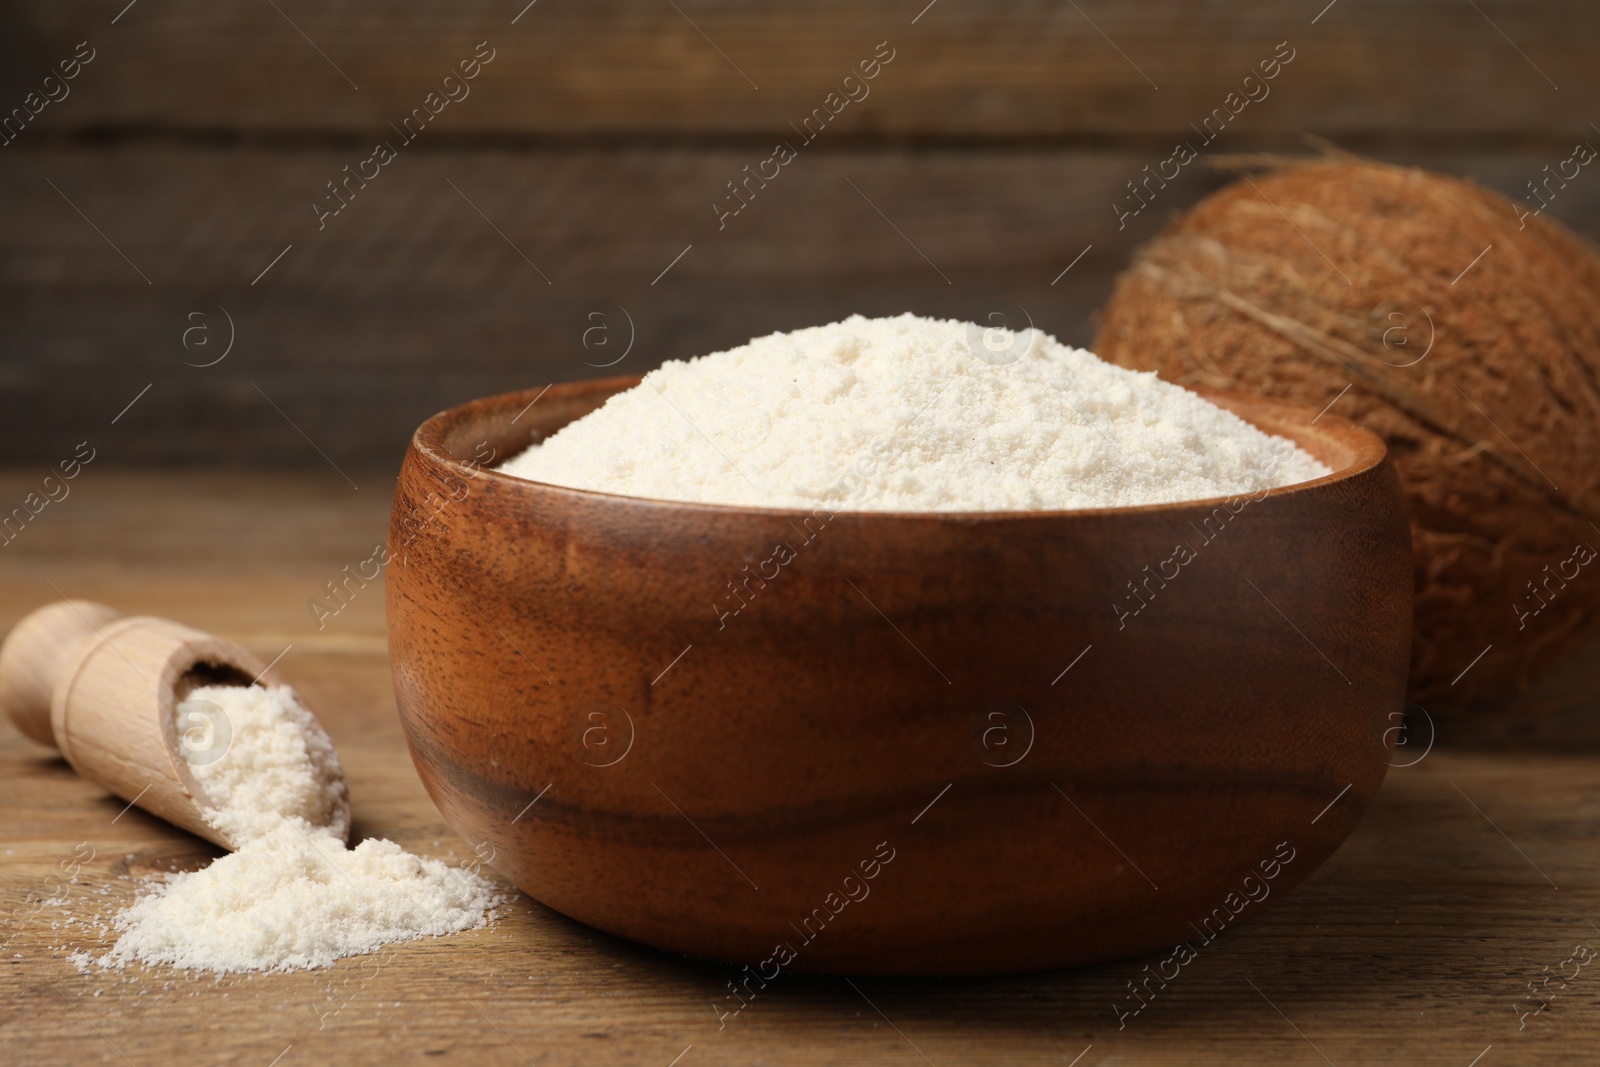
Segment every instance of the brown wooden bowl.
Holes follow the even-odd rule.
[[[667,950],[774,971],[922,974],[1005,972],[1093,962],[1212,937],[1307,877],[1349,833],[1382,783],[1403,705],[1410,636],[1411,560],[1403,497],[1380,438],[1336,416],[1263,400],[1212,397],[1262,428],[1295,439],[1336,473],[1249,499],[1082,511],[974,514],[820,513],[656,501],[538,484],[487,469],[637,381],[615,378],[480,399],[430,418],[415,434],[400,476],[389,533],[388,632],[399,711],[418,772],[447,821],[507,878],[550,907],[597,928]]]

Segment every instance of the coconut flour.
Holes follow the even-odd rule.
[[[409,854],[391,841],[370,838],[351,850],[346,845],[350,816],[342,769],[327,734],[287,686],[209,686],[192,690],[176,708],[178,731],[203,730],[205,744],[184,748],[209,802],[206,821],[229,836],[239,848],[203,869],[165,877],[112,921],[120,936],[113,948],[95,962],[105,967],[135,961],[217,972],[284,970],[325,966],[342,957],[372,952],[384,944],[482,927],[490,920],[495,894],[493,885],[472,872]]]
[[[288,686],[215,686],[195,688],[174,709],[181,742],[191,769],[211,806],[203,811],[207,822],[240,844],[265,836],[291,816],[345,839],[349,832],[350,812],[343,770],[331,742],[315,717]],[[197,728],[203,733],[191,746],[188,735]]]
[[[727,351],[665,364],[591,413],[509,460],[500,469],[516,476],[558,485],[668,500],[784,508],[886,511],[988,511],[1095,508],[1193,500],[1247,493],[1317,478],[1329,471],[1305,451],[1180,387],[1109,363],[1034,329],[1013,331],[906,315],[893,318],[863,318],[763,337]]]

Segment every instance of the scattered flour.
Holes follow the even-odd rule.
[[[166,876],[112,921],[120,939],[96,964],[117,968],[134,961],[216,972],[277,971],[326,966],[338,958],[372,952],[384,944],[478,928],[490,922],[496,894],[493,884],[469,871],[412,855],[386,839],[370,839],[347,849],[350,814],[342,769],[327,735],[289,687],[219,686],[195,689],[176,710],[180,731],[194,714],[214,718],[220,708],[232,738],[220,759],[190,765],[214,807],[206,820],[229,836],[239,848],[201,870]]]
[[[985,332],[971,323],[906,316],[863,319],[765,336],[728,351],[662,365],[631,388],[500,466],[505,473],[553,484],[658,499],[766,507],[882,511],[981,511],[1098,508],[1193,500],[1241,494],[1314,479],[1329,473],[1312,455],[1157,375],[1120,368],[1036,330]]]
[[[114,925],[123,933],[107,958],[114,962],[133,960],[220,972],[294,969],[326,966],[341,957],[368,953],[387,943],[456,932],[485,925],[494,887],[470,871],[414,856],[388,840],[368,839],[350,851],[338,836],[292,817],[203,870],[178,874],[119,916]]]

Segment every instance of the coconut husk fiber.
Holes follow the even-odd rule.
[[[1600,629],[1600,561],[1576,563],[1600,541],[1600,257],[1562,225],[1467,181],[1348,156],[1294,165],[1232,184],[1200,203],[1139,251],[1106,307],[1095,350],[1103,357],[1177,382],[1282,398],[1352,418],[1385,438],[1409,498],[1415,560],[1415,628],[1411,672],[1411,699],[1457,706],[1507,693],[1557,662]]]

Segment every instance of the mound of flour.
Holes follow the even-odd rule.
[[[891,318],[863,318],[763,337],[729,350],[661,366],[632,388],[500,466],[505,473],[552,484],[660,499],[781,508],[913,511],[991,511],[1116,507],[1236,495],[1313,479],[1329,473],[1314,457],[1194,394],[1149,374],[1120,368],[1036,330],[1011,332],[907,315]]]
[[[187,731],[204,730],[203,744],[185,750],[193,772],[214,807],[203,812],[207,821],[230,837],[239,848],[203,869],[171,875],[155,882],[111,923],[120,936],[111,950],[92,962],[117,968],[133,961],[217,972],[278,971],[325,966],[342,957],[372,952],[384,944],[478,928],[490,921],[496,893],[493,884],[471,872],[408,853],[392,842],[373,838],[347,848],[350,814],[342,769],[328,736],[288,686],[211,686],[194,689],[175,710],[180,739]]]

